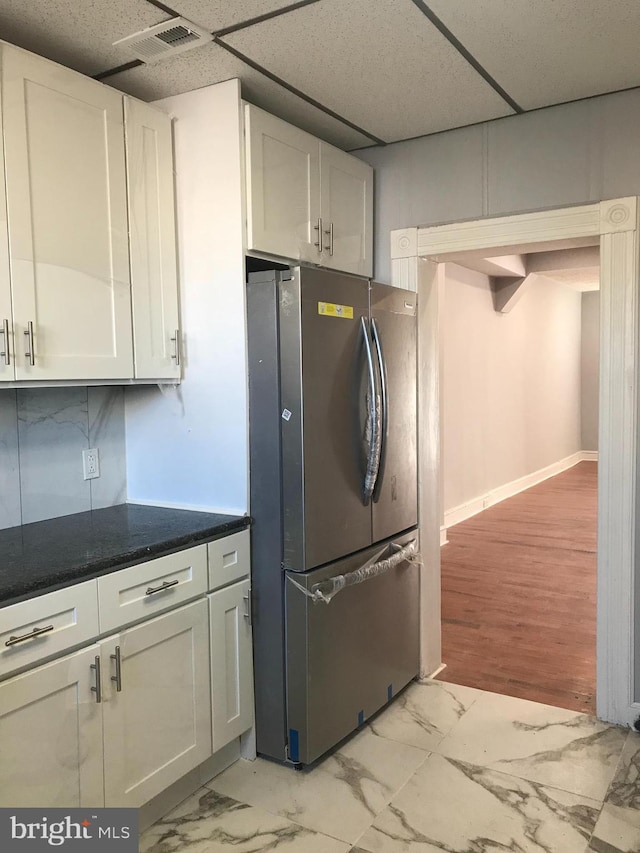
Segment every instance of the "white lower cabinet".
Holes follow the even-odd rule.
[[[100,646],[103,671],[103,711],[105,758],[105,806],[139,807],[212,755],[207,601],[201,600],[169,612],[101,641]]]
[[[109,575],[98,601],[102,629],[115,632],[82,649],[0,681],[0,807],[141,807],[253,726],[253,679],[250,605],[251,594],[249,578],[203,596],[208,574],[205,544]],[[62,651],[55,636],[68,637],[70,643],[89,642],[99,634],[95,581],[89,581],[0,610],[0,642],[5,647],[0,674],[35,663],[41,657]],[[133,625],[120,627],[116,619],[139,618],[143,610],[118,609],[113,602],[135,600],[136,588],[161,581],[169,570],[173,580],[166,589],[184,589],[200,598]],[[212,556],[218,555],[217,581],[249,570],[249,533],[245,531],[215,542]],[[74,633],[67,623],[80,626]]]
[[[251,614],[251,591],[249,579],[214,592],[208,596],[209,602],[211,657],[211,677],[213,717],[213,751],[215,752],[252,727],[254,714]]]
[[[62,807],[99,806],[103,804],[103,768],[102,711],[94,690],[96,683],[95,658],[101,653],[97,644],[0,683],[0,807]]]

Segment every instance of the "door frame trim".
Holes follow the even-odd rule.
[[[421,675],[428,675],[442,666],[440,634],[440,530],[441,518],[439,402],[440,371],[439,330],[446,256],[457,252],[502,249],[528,243],[540,245],[584,238],[600,238],[600,370],[597,583],[597,716],[606,721],[631,725],[640,713],[640,704],[634,701],[634,640],[636,536],[635,514],[638,479],[638,374],[639,198],[634,196],[572,207],[426,227],[391,231],[392,284],[419,292],[419,395],[420,523],[424,564],[421,597]]]

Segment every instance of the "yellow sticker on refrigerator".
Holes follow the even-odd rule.
[[[353,308],[352,306],[323,302],[318,302],[318,313],[321,315],[344,318],[349,319],[353,319]]]

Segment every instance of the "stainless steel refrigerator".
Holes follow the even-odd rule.
[[[247,291],[249,372],[252,587],[257,749],[260,754],[296,764],[310,764],[364,723],[419,673],[419,566],[407,556],[417,538],[416,381],[416,294],[316,267],[250,272]]]

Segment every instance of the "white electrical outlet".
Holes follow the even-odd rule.
[[[100,476],[99,453],[98,448],[91,448],[82,451],[83,462],[83,474],[85,480],[90,479],[97,478]]]

